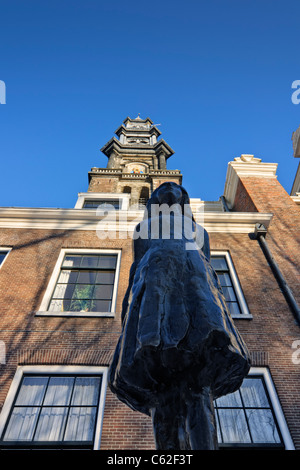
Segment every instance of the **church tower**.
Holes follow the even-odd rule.
[[[125,194],[130,195],[130,204],[145,204],[155,189],[164,182],[171,181],[181,184],[182,180],[182,176],[179,170],[167,170],[167,161],[175,153],[172,149],[163,139],[159,139],[161,133],[149,118],[143,119],[139,116],[134,119],[127,117],[115,132],[117,137],[113,137],[103,146],[101,150],[108,159],[107,168],[92,168],[89,174],[89,185],[88,192],[100,194]]]

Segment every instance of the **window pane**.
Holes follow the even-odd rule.
[[[69,308],[64,308],[64,303],[66,303],[62,300],[51,300],[49,307],[49,311],[58,312],[67,311],[68,309]]]
[[[82,259],[81,267],[86,268],[90,268],[88,267],[95,268],[98,266],[99,260],[99,256],[95,256],[91,255],[92,256],[83,256]]]
[[[0,266],[1,264],[4,260],[8,252],[6,251],[0,251]]]
[[[236,302],[227,302],[227,305],[229,309],[231,315],[237,315],[241,314],[241,311],[238,303]]]
[[[96,209],[100,203],[100,201],[85,201],[83,207],[86,208],[94,208]]]
[[[58,298],[59,299],[71,299],[73,295],[75,287],[75,284],[58,284],[55,289],[53,296],[54,299]]]
[[[248,420],[252,437],[254,443],[281,443],[280,438],[274,420],[273,415],[271,410],[261,409],[257,409],[255,410],[246,410]]]
[[[211,259],[211,263],[213,267],[215,270],[228,271],[228,268],[226,260],[224,256],[216,257],[217,256],[212,256]]]
[[[95,285],[83,284],[77,284],[73,295],[73,299],[91,299],[92,297],[94,286]]]
[[[94,432],[96,417],[96,407],[72,407],[70,411],[68,422],[64,439],[66,441],[92,441]]]
[[[251,441],[245,417],[244,411],[241,409],[219,409],[218,411],[223,438],[223,443],[250,443]]]
[[[223,294],[224,294],[226,302],[227,301],[236,301],[236,298],[235,293],[232,287],[222,287]]]
[[[97,272],[98,271],[81,271],[78,276],[78,278],[77,282],[81,284],[93,284],[96,282]]]
[[[68,267],[79,267],[81,262],[81,258],[83,258],[79,255],[66,255],[64,260],[63,262],[63,266]]]
[[[94,290],[93,297],[95,299],[109,299],[109,301],[112,297],[113,287],[113,285],[96,285]]]
[[[232,284],[230,276],[228,273],[219,273],[218,276],[220,283],[222,287],[228,286],[232,286]]]
[[[265,407],[270,408],[263,384],[260,378],[249,379],[245,378],[241,390],[242,396],[246,407],[254,407],[258,408]]]
[[[24,377],[20,391],[17,399],[15,405],[25,405],[27,406],[32,405],[40,405],[43,399],[46,386],[48,381],[48,377]]]
[[[78,377],[77,376],[72,399],[72,405],[96,405],[98,401],[99,391],[100,384],[101,380],[99,377]]]
[[[49,382],[44,402],[44,406],[63,405],[68,405],[70,400],[74,379],[73,377],[52,377]]]
[[[91,311],[96,312],[109,312],[111,308],[111,301],[107,300],[93,300],[92,302]]]
[[[112,200],[108,199],[110,200],[86,200],[84,203],[83,207],[86,208],[91,208],[96,209],[100,205],[103,207],[100,207],[107,210],[112,209],[119,209],[120,203],[119,205],[119,200]]]
[[[42,409],[39,420],[34,440],[39,441],[59,441],[63,439],[63,432],[66,418],[68,412],[68,408],[60,407],[47,407]]]
[[[224,407],[228,408],[235,407],[240,407],[242,406],[242,402],[241,400],[239,391],[237,391],[235,392],[221,397],[216,400],[216,406],[219,407]]]
[[[102,255],[101,254],[100,259],[99,267],[103,269],[114,269],[116,266],[117,257],[114,255],[115,256],[109,255]]]
[[[86,312],[90,311],[91,305],[91,301],[86,299],[74,299],[70,301],[69,300],[69,305],[65,305],[65,311],[78,312]]]
[[[101,206],[100,207],[101,210],[118,210],[119,208],[119,204],[118,200],[117,202],[110,200],[106,201],[100,201],[99,205],[97,207]]]
[[[12,414],[4,437],[4,441],[29,441],[32,439],[39,411],[39,407],[18,407],[14,409]]]
[[[59,283],[76,283],[77,278],[78,274],[78,271],[68,270],[62,270],[59,277],[58,282]]]
[[[104,271],[102,272],[98,272],[96,279],[96,283],[99,284],[113,284],[114,282],[115,272],[113,271]]]

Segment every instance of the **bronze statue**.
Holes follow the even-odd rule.
[[[250,365],[247,349],[232,321],[217,276],[210,263],[209,235],[203,228],[195,223],[189,204],[189,198],[185,188],[174,183],[164,183],[154,191],[147,205],[144,219],[136,228],[134,236],[134,261],[131,268],[128,288],[123,301],[122,316],[122,331],[109,372],[109,386],[119,399],[134,410],[144,413],[152,417],[156,448],[164,450],[184,450],[217,449],[217,443],[213,399],[237,390],[248,372]],[[169,236],[162,235],[165,216],[169,218],[167,226],[170,230]],[[178,237],[180,226],[184,226],[188,221],[193,232],[183,229]],[[173,210],[165,213],[157,211],[157,207],[168,207]]]

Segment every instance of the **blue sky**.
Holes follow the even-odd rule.
[[[187,0],[135,1],[67,0],[0,0],[0,79],[6,83],[6,105],[0,105],[0,145],[1,169],[0,206],[47,207],[74,207],[78,192],[86,192],[88,185],[88,171],[93,167],[105,167],[108,159],[99,151],[127,116],[150,117],[154,123],[159,123],[162,136],[176,152],[169,161],[168,168],[182,170],[183,184],[192,196],[207,200],[218,200],[223,193],[228,161],[244,153],[253,154],[266,162],[278,162],[278,179],[290,193],[299,160],[293,158],[291,134],[300,124],[300,104],[294,105],[291,100],[293,81],[300,80],[299,55],[300,51],[299,34],[300,0]]]

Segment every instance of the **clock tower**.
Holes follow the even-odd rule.
[[[108,160],[106,168],[92,168],[89,174],[89,185],[88,192],[97,193],[125,193],[130,194],[131,204],[145,203],[155,189],[164,182],[171,181],[181,184],[182,180],[182,176],[180,170],[167,170],[167,161],[175,153],[172,149],[164,140],[159,138],[161,133],[157,127],[149,118],[143,119],[139,116],[134,119],[127,117],[115,132],[116,136],[112,137],[102,148],[101,150]]]

